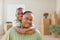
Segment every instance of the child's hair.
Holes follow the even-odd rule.
[[[26,11],[22,14],[25,15],[26,13],[30,14],[29,13],[33,14],[32,13],[31,11]]]
[[[16,12],[18,10],[24,9],[20,7],[21,8],[17,8]]]

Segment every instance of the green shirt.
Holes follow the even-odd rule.
[[[2,40],[41,40],[42,39],[41,36],[40,32],[36,30],[37,31],[33,34],[20,34],[16,31],[15,27],[12,27],[12,28],[8,30]]]
[[[17,17],[13,22],[13,26],[16,27],[17,26],[21,28],[22,28],[22,21],[17,19]]]

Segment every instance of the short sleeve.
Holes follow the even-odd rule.
[[[21,23],[20,22],[15,20],[14,22],[13,20],[13,25],[14,27],[19,26],[20,26]]]

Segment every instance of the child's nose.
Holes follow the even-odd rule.
[[[22,15],[21,17],[23,17]]]

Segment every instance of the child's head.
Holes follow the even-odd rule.
[[[32,26],[33,18],[32,12],[30,11],[25,11],[23,15],[22,22],[22,24],[24,28],[28,28]]]
[[[16,17],[20,20],[22,20],[23,14],[23,8],[18,8],[16,11]]]

